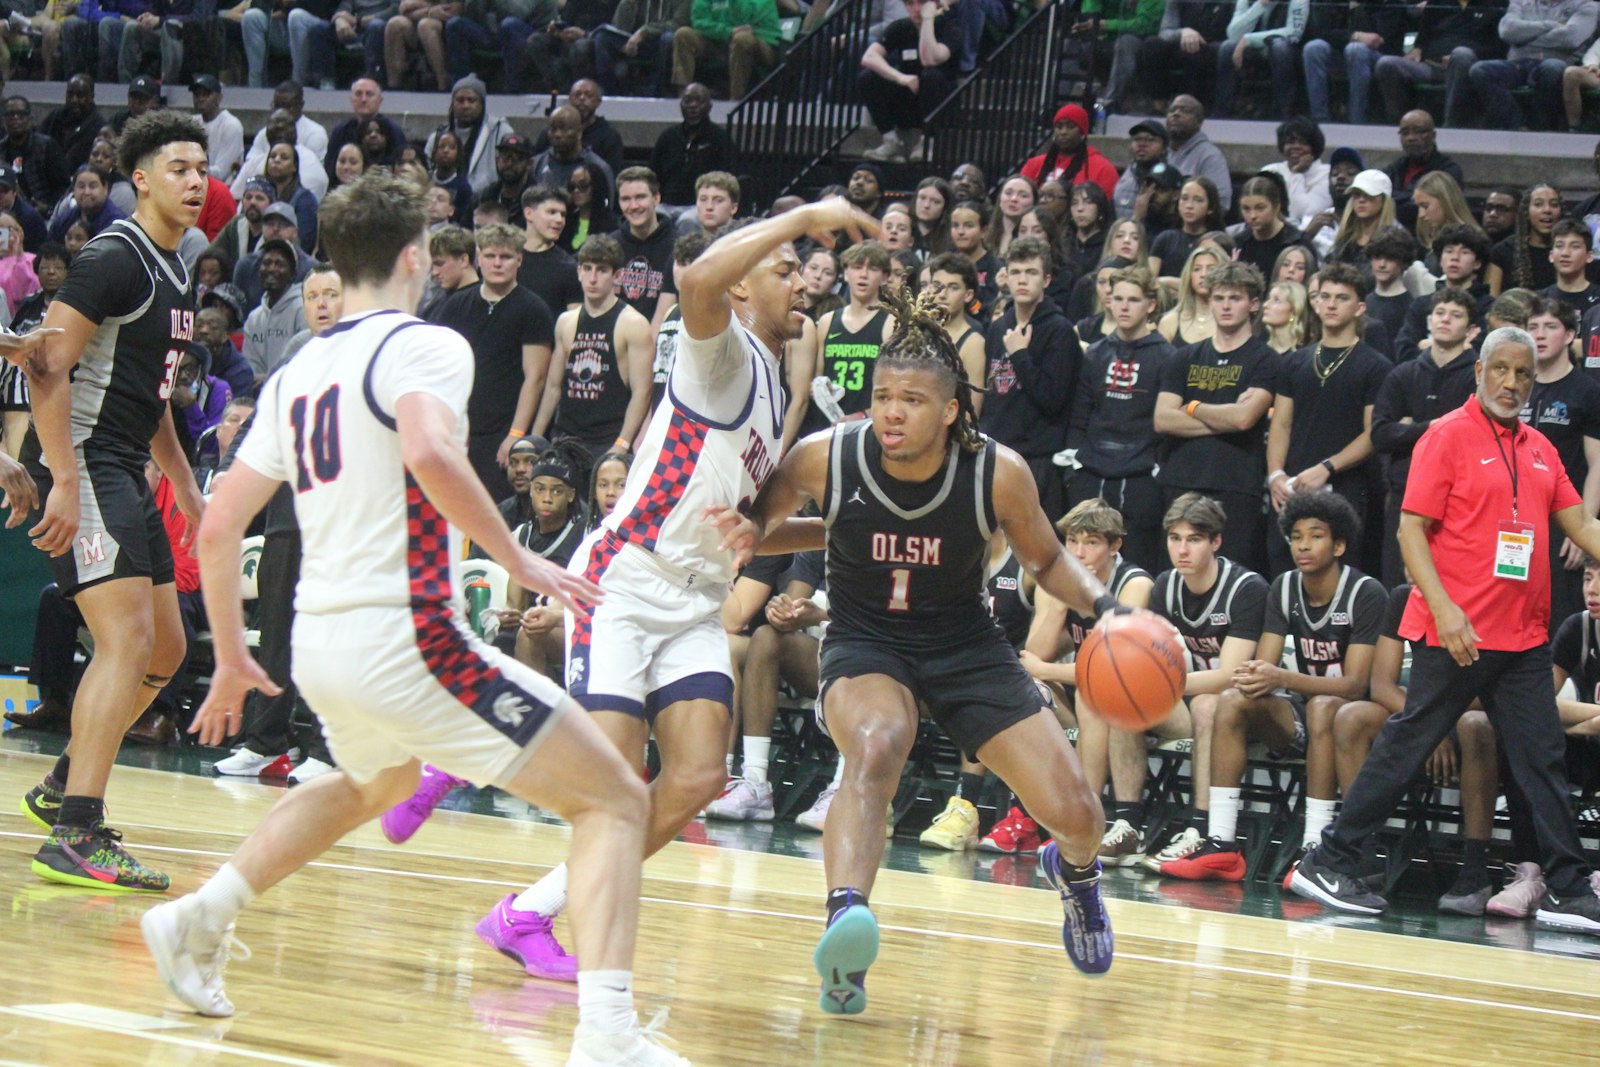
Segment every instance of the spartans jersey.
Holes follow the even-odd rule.
[[[1026,586],[1024,570],[1020,561],[1010,549],[990,575],[986,584],[987,598],[991,613],[1013,648],[1021,649],[1026,641],[1033,617],[1034,605]]]
[[[1177,628],[1196,663],[1195,670],[1208,670],[1217,668],[1223,641],[1230,636],[1257,642],[1263,629],[1268,588],[1266,581],[1254,572],[1226,558],[1217,557],[1218,577],[1209,589],[1197,595],[1190,592],[1181,575],[1175,569],[1164,572],[1155,580],[1149,607]]]
[[[263,387],[253,425],[236,458],[262,474],[290,485],[302,537],[303,561],[295,601],[297,612],[313,616],[367,607],[408,607],[420,626],[441,634],[439,622],[449,619],[460,549],[458,536],[424,495],[403,462],[395,418],[397,401],[411,393],[425,393],[445,403],[457,417],[453,437],[464,446],[467,434],[466,405],[473,381],[473,353],[459,333],[393,310],[346,319],[310,342]]]
[[[1293,653],[1299,673],[1317,677],[1341,677],[1350,645],[1374,645],[1382,629],[1388,597],[1378,581],[1349,566],[1342,566],[1333,597],[1326,605],[1314,606],[1305,601],[1303,576],[1297,569],[1280,575],[1273,581],[1268,601],[1264,631],[1284,637],[1285,651]]]
[[[1119,553],[1115,557],[1114,566],[1110,580],[1107,584],[1108,594],[1120,600],[1123,589],[1130,580],[1141,577],[1147,579],[1151,576],[1144,569],[1125,559]],[[1096,623],[1096,618],[1083,615],[1069,609],[1066,616],[1066,630],[1075,648],[1080,648],[1083,642]]]
[[[985,575],[990,539],[996,525],[991,497],[996,445],[985,438],[983,450],[972,454],[951,443],[944,466],[934,477],[923,483],[904,483],[883,473],[881,447],[868,421],[836,424],[831,437],[824,519],[827,529],[827,574],[832,632],[884,640],[906,649],[942,647],[993,635],[997,625],[985,605]]]
[[[702,512],[713,505],[746,510],[776,468],[781,438],[784,403],[777,361],[751,332],[732,321],[725,331],[709,339],[697,340],[680,328],[663,401],[655,410],[617,505],[602,524],[628,542],[655,553],[665,562],[724,586],[736,577],[731,555],[718,547],[723,539],[717,528],[702,521]]]
[[[196,305],[188,272],[176,253],[159,247],[134,220],[124,219],[112,223],[79,251],[56,298],[98,325],[72,374],[70,426],[75,447],[116,454],[142,467],[171,395],[179,360],[191,345]]]

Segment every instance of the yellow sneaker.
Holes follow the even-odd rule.
[[[956,851],[960,851],[974,847],[978,840],[979,817],[974,805],[959,796],[952,796],[945,809],[919,838],[922,845]]]

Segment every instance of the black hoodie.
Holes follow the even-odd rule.
[[[1115,479],[1149,474],[1155,466],[1161,437],[1154,430],[1153,417],[1163,369],[1176,351],[1158,332],[1153,331],[1135,342],[1123,341],[1114,331],[1090,347],[1085,355],[1073,401],[1067,446],[1076,449],[1079,466],[1100,478]]]
[[[1439,367],[1429,352],[1399,363],[1383,382],[1373,405],[1371,439],[1375,450],[1386,457],[1387,484],[1394,490],[1401,491],[1405,489],[1413,449],[1432,421],[1460,407],[1476,389],[1475,366],[1478,354],[1470,346],[1443,367]],[[1399,420],[1409,417],[1413,422],[1403,423]]]
[[[1013,353],[1006,352],[1004,335],[1016,325],[1016,309],[1010,308],[986,329],[986,349],[989,386],[979,423],[984,433],[1026,457],[1050,456],[1064,448],[1069,407],[1077,379],[1083,351],[1067,317],[1052,300],[1043,298],[1030,319],[1032,332],[1028,346]]]

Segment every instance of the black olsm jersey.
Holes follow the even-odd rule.
[[[986,439],[981,452],[967,453],[952,442],[943,470],[925,483],[904,483],[883,473],[881,448],[866,419],[837,425],[831,439],[824,517],[828,529],[827,571],[831,632],[884,640],[902,648],[917,649],[959,644],[998,629],[985,601],[985,573],[991,535],[996,525],[992,497],[996,444]]]

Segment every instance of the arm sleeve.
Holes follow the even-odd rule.
[[[1171,393],[1184,398],[1186,394],[1190,352],[1190,348],[1186,346],[1177,350],[1162,368],[1157,391]]]
[[[1553,23],[1547,20],[1530,18],[1530,5],[1527,0],[1512,0],[1506,13],[1501,19],[1498,26],[1499,37],[1508,45],[1518,45],[1530,42],[1552,27]]]
[[[385,343],[377,356],[378,364],[371,376],[371,396],[384,413],[393,418],[399,398],[414,393],[427,393],[443,401],[460,420],[464,415],[474,376],[474,361],[470,345],[461,335],[445,327],[421,325],[404,328]]]
[[[280,374],[263,389],[249,427],[239,435],[242,439],[235,452],[235,457],[263,476],[279,481],[288,481],[290,474],[283,453],[280,396],[283,378]]]
[[[1272,6],[1272,0],[1236,0],[1233,13],[1226,30],[1227,40],[1238,40],[1247,36],[1261,21]]]
[[[1568,617],[1561,622],[1553,640],[1551,648],[1553,664],[1563,670],[1570,676],[1575,676],[1580,672],[1581,660],[1582,628],[1586,612],[1578,612]]]
[[[1086,354],[1077,386],[1073,391],[1066,443],[1068,448],[1082,447],[1093,410],[1096,389],[1089,377],[1098,361],[1092,358],[1095,348],[1091,346],[1090,353]]]
[[[797,580],[809,585],[818,590],[824,589],[826,585],[826,554],[821,551],[810,551],[796,554],[793,558],[793,563],[788,576],[791,580]]]
[[[1179,0],[1166,0],[1161,19],[1158,34],[1163,40],[1175,43],[1180,39],[1182,29]]]
[[[1283,612],[1282,607],[1284,586],[1296,572],[1293,571],[1278,575],[1271,584],[1266,600],[1263,628],[1262,632],[1285,636],[1288,632],[1288,621]],[[1239,596],[1243,597],[1245,591],[1241,588]],[[1229,636],[1240,636],[1230,632]]]
[[[1569,17],[1563,22],[1557,24],[1538,37],[1537,44],[1541,47],[1573,53],[1577,53],[1594,34],[1596,24],[1597,6],[1594,0],[1581,0],[1570,12]]]
[[[1267,608],[1268,588],[1266,581],[1258,575],[1250,574],[1243,579],[1233,598],[1229,628],[1226,637],[1257,641],[1263,633]]]
[[[1372,361],[1363,384],[1363,406],[1375,405],[1380,391],[1394,367],[1386,358],[1382,358],[1380,352],[1380,358]]]
[[[1581,497],[1573,486],[1564,467],[1558,462],[1552,463],[1552,471],[1555,476],[1555,484],[1550,506],[1551,514],[1582,503]],[[1548,454],[1555,453],[1554,447],[1547,444]]]
[[[1388,608],[1387,596],[1378,580],[1366,576],[1361,583],[1354,599],[1350,645],[1375,645],[1385,622]]]

